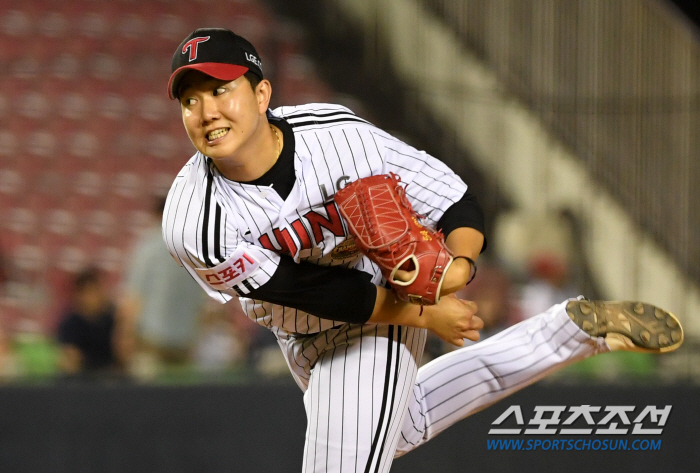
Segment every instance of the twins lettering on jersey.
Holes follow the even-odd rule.
[[[361,257],[333,200],[336,191],[355,179],[380,173],[395,172],[410,184],[407,193],[416,211],[435,222],[441,217],[439,210],[458,200],[466,190],[464,183],[440,162],[376,128],[344,107],[330,104],[310,104],[305,106],[282,107],[271,112],[271,116],[284,119],[292,129],[295,172],[298,182],[286,199],[261,195],[267,188],[226,180],[217,173],[210,159],[198,153],[182,168],[171,189],[164,215],[164,239],[171,252],[213,298],[224,303],[239,296],[250,318],[262,325],[281,328],[291,333],[313,333],[338,325],[335,321],[319,318],[301,311],[247,298],[250,294],[270,280],[279,264],[279,254],[289,254],[298,262],[323,265],[343,265],[369,274],[375,284],[381,284],[382,276],[378,268]],[[184,51],[196,54],[198,41]]]
[[[272,228],[272,235],[265,233],[259,239],[261,246],[272,251],[280,251],[294,255],[299,251],[310,250],[314,247],[318,247],[324,240],[322,229],[323,227],[337,237],[342,237],[346,235],[339,212],[334,202],[328,202],[324,208],[328,218],[312,209],[301,217],[291,222],[290,226],[301,246],[298,247],[288,228]],[[346,242],[340,250],[332,254],[333,259],[345,259],[356,255],[358,250],[352,251],[354,246]],[[311,231],[307,231],[307,224]],[[302,217],[305,221],[306,225],[302,221]]]

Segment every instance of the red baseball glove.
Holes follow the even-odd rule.
[[[431,305],[439,302],[443,278],[453,260],[451,251],[445,246],[443,234],[420,224],[418,220],[420,217],[412,208],[406,197],[405,190],[396,174],[379,175],[358,179],[337,192],[334,199],[347,223],[356,245],[367,257],[379,266],[383,274],[401,300],[422,305]],[[394,278],[398,269],[409,271],[416,269],[411,280],[405,282]]]

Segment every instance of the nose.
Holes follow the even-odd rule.
[[[220,117],[216,100],[211,96],[204,96],[201,101],[201,106],[202,108],[201,113],[202,123],[209,123],[216,120]]]

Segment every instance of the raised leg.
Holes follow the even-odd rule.
[[[577,326],[568,315],[566,309],[568,301],[554,306],[544,313],[515,325],[500,333],[478,344],[457,350],[434,360],[420,369],[411,397],[396,454],[399,456],[426,442],[454,423],[499,401],[509,395],[572,363],[598,353],[610,351],[603,338],[592,338]]]

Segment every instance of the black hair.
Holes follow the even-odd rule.
[[[261,82],[261,78],[257,75],[249,70],[244,75],[244,76],[248,81],[250,84],[254,92],[259,83]]]
[[[74,280],[74,288],[76,291],[80,291],[89,286],[99,283],[101,279],[101,275],[99,270],[94,267],[88,267],[83,270],[77,274]]]

